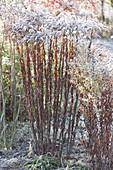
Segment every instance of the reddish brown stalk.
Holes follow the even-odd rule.
[[[69,116],[68,131],[67,146],[67,157],[68,155],[71,142],[71,124],[72,120],[71,119],[72,113],[72,109],[74,101],[73,95],[74,89],[73,87],[75,86],[72,84],[70,86],[71,100],[69,110]],[[69,42],[69,55],[68,62],[70,62],[70,59],[73,59],[73,43],[71,39]]]
[[[73,60],[73,40],[71,40],[71,36],[75,36],[74,35],[70,35],[69,48],[69,56],[68,61],[69,63],[72,58]]]
[[[23,45],[21,45],[21,50],[19,49],[19,45],[17,42],[17,50],[19,57],[20,66],[23,79],[23,85],[26,97],[27,95],[27,87],[26,80],[26,76],[25,63],[23,57]]]
[[[43,127],[44,131],[43,129],[44,142],[44,146],[43,144],[44,149],[44,153],[48,152],[47,151],[47,130],[46,132],[47,128],[47,116],[48,112],[47,111],[48,107],[47,104],[47,100],[45,100],[46,96],[46,93],[48,93],[48,89],[46,92],[46,86],[48,82],[46,82],[47,80],[46,69],[46,65],[45,50],[45,46],[43,42],[42,47],[42,54],[41,54],[43,62]]]
[[[43,55],[42,57],[43,51],[42,47],[39,43],[37,49],[38,50],[37,59],[37,67],[38,81],[38,105],[40,109],[39,112],[40,127],[40,133],[41,131],[40,135],[41,145],[41,150],[42,154],[44,153],[44,149],[43,144],[44,144],[43,137],[44,133],[43,135],[43,108],[44,110],[43,105],[43,85],[44,87],[43,80]]]
[[[54,97],[53,110],[54,108],[53,115],[53,138],[52,149],[52,153],[54,156],[55,148],[56,135],[56,131],[57,123],[56,125],[57,121],[56,122],[57,118],[57,109],[56,105],[57,99],[57,61],[58,63],[57,59],[58,61],[57,56],[57,39],[55,36],[55,47],[54,62]]]
[[[38,144],[38,152],[40,156],[40,133],[39,118],[39,108],[40,110],[38,103],[38,81],[37,72],[36,65],[37,67],[36,60],[36,56],[37,56],[35,52],[36,48],[36,46],[34,46],[33,42],[32,44],[32,48],[31,49],[32,53],[31,53],[33,64],[34,75],[34,79],[35,89],[34,90],[35,92],[34,96],[35,94],[35,99],[34,103],[35,109],[34,107],[35,111],[35,115],[33,116],[35,116],[36,126],[35,130],[38,135],[38,139],[39,138],[37,142]]]
[[[69,151],[69,145],[71,141],[70,142],[71,136],[70,137],[71,132],[71,122],[72,108],[74,99],[73,98],[73,85],[71,83],[71,90],[70,88],[71,92],[71,101],[69,111],[69,119],[68,128],[68,132],[67,145],[67,154]]]
[[[47,124],[49,116],[48,118],[48,109],[49,105],[48,98],[49,97],[48,92],[49,92],[48,87],[48,85],[49,81],[48,83],[49,74],[48,70],[49,68],[46,63],[45,52],[44,45],[43,43],[43,47],[44,55],[43,53],[44,59],[44,74],[45,82],[44,87],[45,85],[44,89],[45,87],[45,93],[44,91],[45,95],[44,93],[45,97],[45,113],[44,117],[45,121],[47,120],[46,124]]]
[[[50,39],[49,47],[48,52],[48,69],[47,67],[48,73],[48,117],[47,121],[48,119],[47,124],[47,134],[48,142],[47,151],[49,151],[49,149],[51,141],[50,137],[51,133],[51,126],[52,112],[52,64],[53,60],[52,45],[52,40]]]
[[[61,83],[61,70],[62,66],[61,68],[62,58],[62,52],[63,46],[63,42],[62,40],[60,52],[59,59],[58,63],[59,63],[58,67],[58,71],[57,78],[58,79],[57,84],[57,100],[56,104],[57,110],[57,121],[56,134],[57,135],[58,130],[60,123],[61,109],[59,106],[60,102],[61,88],[62,84]]]
[[[61,130],[60,137],[61,135],[62,142],[60,150],[60,157],[62,155],[62,151],[65,140],[65,137],[67,132],[65,131],[67,128],[66,126],[65,128],[66,117],[67,111],[68,101],[69,89],[70,85],[69,81],[68,68],[68,41],[66,38],[66,52],[65,65],[66,63],[65,70],[64,85],[64,102],[63,107],[64,105],[64,110],[62,115]]]
[[[36,44],[36,73],[37,77],[36,81],[37,95],[37,100],[38,114],[37,121],[38,125],[39,137],[40,140],[40,130],[41,126],[40,128],[41,124],[41,114],[40,111],[41,113],[40,104],[40,90],[39,77],[40,76],[39,73],[39,68],[40,62],[39,64],[39,59],[40,55],[39,57],[40,53],[40,44]]]
[[[63,115],[62,111],[63,113],[62,108],[63,107],[62,104],[63,96],[64,82],[64,69],[65,67],[64,66],[65,52],[64,53],[65,49],[65,38],[64,40],[65,35],[64,33],[63,38],[62,46],[60,47],[62,47],[61,51],[62,49],[61,53],[62,53],[61,68],[61,78],[60,82],[61,80],[60,91],[60,95],[61,95],[59,103],[59,113],[61,113],[60,118],[61,116],[61,118],[60,125],[62,120]],[[61,128],[60,137],[59,137],[61,145],[63,141],[62,140],[62,132],[61,134],[62,130],[62,126]],[[62,151],[59,153],[59,157],[61,155]]]
[[[70,155],[72,147],[73,147],[75,136],[76,138],[76,126],[74,126],[75,124],[75,115],[77,120],[77,118],[76,113],[77,115],[77,109],[79,98],[79,92],[77,88],[76,89],[76,98],[74,106],[74,111],[72,116],[71,127],[70,133],[71,133],[70,141],[69,148],[69,152],[66,154]],[[79,117],[79,112],[78,115]],[[77,126],[77,121],[76,124]],[[75,128],[74,129],[74,127],[75,127]]]
[[[61,58],[62,56],[61,63],[61,68],[60,73],[61,71],[60,75],[61,79],[60,77],[60,96],[61,94],[58,107],[59,109],[59,113],[63,112],[62,111],[62,101],[63,95],[64,81],[64,76],[63,78],[64,74],[63,76],[64,72],[64,61],[65,55],[64,51],[65,47],[65,39],[64,38],[65,34],[64,33],[63,38],[61,49],[62,47],[61,52]]]
[[[33,96],[31,89],[32,88],[31,77],[30,62],[29,51],[28,47],[28,43],[25,43],[26,51],[26,65],[27,69],[26,73],[27,79],[27,98],[28,102],[27,100],[29,114],[30,118],[31,127],[33,134],[36,151],[36,154],[38,154],[37,145],[37,139],[35,130],[34,125],[34,120],[33,111],[32,100],[35,100],[31,97]]]
[[[41,103],[42,105],[41,100],[41,88],[40,77],[41,79],[40,74],[41,74],[40,71],[41,67],[40,69],[41,63],[40,65],[41,61],[41,57],[40,48],[40,44],[37,44],[36,47],[36,73],[37,77],[36,82],[36,86],[35,84],[37,91],[37,128],[38,136],[40,152],[42,154],[44,150],[43,147],[43,142],[42,144],[43,136],[43,128],[42,130],[43,126],[42,127],[43,121],[42,123],[43,119],[42,121],[41,105],[42,107]]]
[[[40,68],[39,66],[40,72],[40,97],[41,111],[41,118],[43,122],[43,110],[44,112],[43,105],[43,89],[44,85],[43,78],[43,49],[41,45],[40,51],[41,49],[40,53],[41,51],[40,56]]]

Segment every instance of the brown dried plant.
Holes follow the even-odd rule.
[[[104,170],[109,169],[111,170],[113,167],[113,163],[112,158],[113,154],[112,150],[113,144],[113,132],[112,128],[113,122],[113,88],[112,65],[111,66],[112,59],[108,66],[108,70],[105,65],[106,64],[107,65],[107,58],[109,62],[110,56],[109,59],[102,53],[100,53],[100,49],[99,48],[96,52],[94,48],[92,49],[93,44],[92,40],[91,40],[87,49],[88,49],[88,55],[84,55],[84,51],[86,50],[84,45],[83,51],[78,53],[80,56],[82,52],[82,58],[78,60],[77,61],[77,57],[74,58],[72,62],[70,62],[71,83],[72,82],[78,86],[79,93],[81,94],[79,108],[82,115],[83,113],[86,129],[87,129],[88,137],[88,141],[85,139],[82,132],[82,139],[91,157],[92,168],[95,170],[96,169],[100,169]],[[104,61],[105,60],[106,62],[102,62],[102,60]],[[98,46],[95,47],[98,48]]]
[[[78,106],[82,106],[83,102],[86,102],[81,110],[85,109],[87,114],[84,113],[85,118],[88,125],[87,129],[91,131],[89,139],[92,138],[92,128],[90,124],[93,122],[93,127],[98,128],[93,118],[95,114],[95,111],[91,112],[91,110],[94,106],[94,100],[98,94],[101,94],[100,89],[102,85],[102,77],[97,74],[92,74],[94,70],[94,59],[96,60],[93,55],[94,51],[91,50],[92,36],[96,30],[100,30],[103,26],[91,18],[85,17],[81,20],[76,18],[75,16],[61,13],[60,15],[56,16],[52,14],[43,6],[36,6],[37,8],[31,5],[31,9],[26,9],[21,3],[21,7],[12,3],[9,5],[3,6],[1,14],[2,14],[3,21],[6,25],[4,32],[5,36],[10,35],[11,39],[10,41],[15,41],[19,58],[20,66],[22,74],[23,84],[29,116],[35,147],[36,154],[39,155],[51,152],[52,155],[61,157],[63,155],[69,156],[73,147],[76,136],[76,130],[80,118],[81,112]],[[96,89],[95,80],[99,76],[98,85]],[[11,9],[11,13],[7,12]],[[8,22],[9,20],[14,22]]]

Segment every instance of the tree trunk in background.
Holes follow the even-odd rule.
[[[102,0],[101,1],[101,19],[103,23],[105,21],[104,10],[104,2],[106,1]]]

